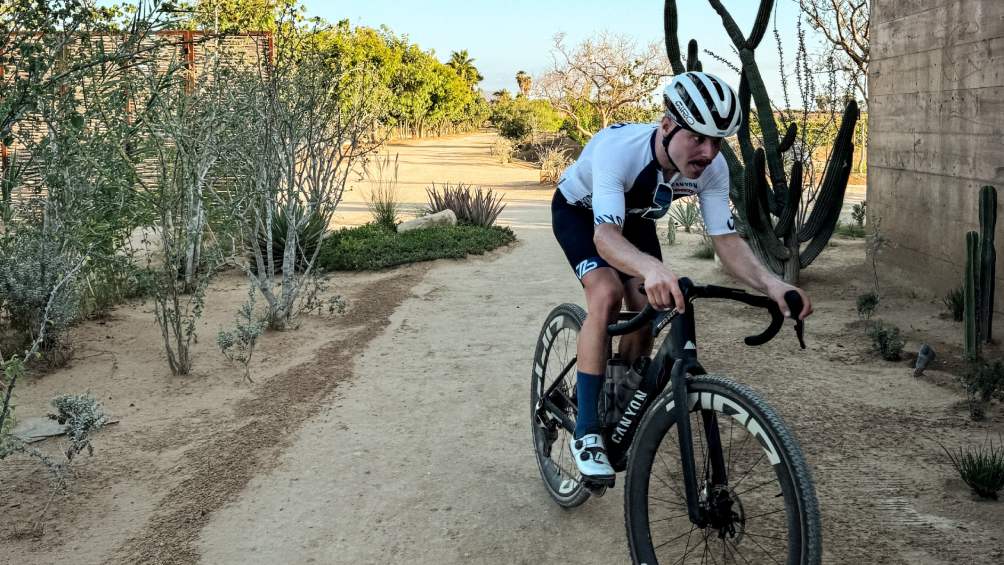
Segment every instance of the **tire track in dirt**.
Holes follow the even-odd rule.
[[[368,298],[357,300],[340,323],[353,329],[347,336],[332,341],[318,351],[316,357],[258,386],[255,397],[239,402],[229,423],[214,424],[223,429],[186,451],[185,464],[176,470],[184,476],[163,499],[162,505],[138,536],[131,538],[115,551],[115,561],[120,563],[193,564],[200,560],[194,543],[214,512],[235,498],[254,476],[269,469],[300,424],[324,407],[324,401],[344,380],[352,378],[352,356],[381,331],[390,315],[424,274],[428,266],[418,265],[404,269],[401,274],[370,284],[359,295]]]

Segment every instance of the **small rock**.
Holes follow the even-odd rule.
[[[413,230],[435,226],[450,225],[456,225],[457,221],[455,213],[451,210],[443,210],[443,211],[410,220],[402,223],[397,226],[398,233],[401,233]]]

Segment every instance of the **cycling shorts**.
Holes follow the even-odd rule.
[[[580,281],[586,274],[600,267],[613,267],[600,256],[593,241],[594,231],[594,218],[592,209],[570,204],[560,191],[556,190],[551,203],[552,221],[552,230],[574,272]],[[655,221],[631,214],[626,219],[622,228],[622,233],[625,239],[643,252],[662,261],[661,245],[657,237]],[[633,276],[617,271],[622,282],[625,282]]]

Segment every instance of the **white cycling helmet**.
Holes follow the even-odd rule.
[[[741,121],[738,98],[735,92],[726,82],[711,74],[691,71],[675,76],[671,82],[664,90],[663,99],[667,115],[672,118],[681,127],[709,137],[721,138],[733,135],[739,128]]]

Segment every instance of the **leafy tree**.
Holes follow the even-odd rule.
[[[628,106],[642,104],[670,72],[659,44],[653,42],[640,51],[628,37],[604,34],[587,39],[574,49],[565,46],[563,33],[554,38],[554,68],[539,79],[539,90],[554,106],[568,117],[570,128],[586,139],[591,138],[595,132],[615,122],[618,111]],[[598,122],[590,121],[594,116]]]

